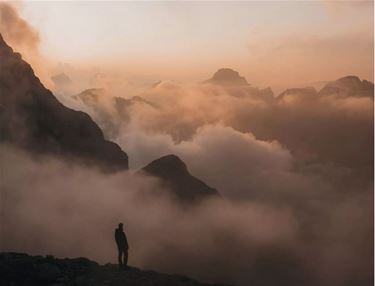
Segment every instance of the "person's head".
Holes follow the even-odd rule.
[[[119,223],[118,228],[118,229],[123,230],[123,223]]]

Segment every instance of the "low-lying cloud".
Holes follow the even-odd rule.
[[[350,280],[354,285],[370,283],[372,278],[372,241],[371,203],[362,191],[353,196],[336,197],[333,205],[328,196],[321,200],[300,200],[300,209],[290,205],[277,205],[263,201],[231,202],[224,200],[212,200],[188,209],[180,209],[168,197],[151,195],[158,192],[155,181],[126,172],[108,175],[46,157],[31,158],[28,154],[2,144],[0,151],[2,175],[1,185],[2,193],[2,222],[1,251],[21,251],[37,254],[52,254],[58,256],[84,256],[103,262],[115,262],[116,254],[113,232],[118,222],[124,222],[130,245],[130,265],[173,273],[180,273],[208,281],[218,281],[246,285],[253,284],[272,285],[277,282],[286,285],[345,285]]]
[[[140,168],[157,158],[170,153],[176,154],[186,162],[192,173],[219,190],[221,194],[230,199],[252,200],[257,199],[294,202],[304,198],[321,198],[329,194],[361,192],[360,190],[371,188],[373,184],[373,99],[369,97],[339,96],[334,94],[327,96],[311,95],[302,90],[276,98],[261,96],[255,88],[233,86],[224,88],[216,85],[205,84],[185,85],[168,82],[163,82],[140,93],[141,99],[127,99],[126,108],[118,108],[111,94],[101,90],[97,100],[90,106],[77,99],[68,98],[70,107],[87,111],[103,129],[106,136],[119,144],[129,155],[131,169]]]

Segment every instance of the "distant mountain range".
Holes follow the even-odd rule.
[[[359,97],[368,97],[373,98],[374,84],[366,80],[361,80],[356,76],[349,75],[338,79],[334,81],[328,82],[318,91],[313,87],[303,87],[286,89],[276,98],[281,99],[288,95],[289,96],[304,96],[308,97],[315,96],[330,96],[332,95],[340,97],[346,97],[350,96]],[[203,82],[206,83],[218,85],[228,88],[241,87],[248,90],[250,94],[254,95],[255,94],[269,98],[269,94],[274,94],[270,88],[262,89],[253,88],[249,89],[250,85],[247,80],[236,71],[229,68],[222,68],[215,72],[212,78]]]
[[[346,76],[333,81],[325,82],[319,82],[321,88],[318,89],[312,86],[308,86],[289,88],[280,93],[276,97],[270,87],[261,89],[254,87],[242,76],[235,70],[228,68],[221,68],[215,72],[211,78],[201,83],[206,84],[211,84],[219,86],[226,89],[227,93],[233,96],[240,97],[245,97],[249,96],[255,98],[259,98],[270,101],[283,99],[287,97],[292,97],[296,96],[300,98],[308,98],[312,99],[319,96],[333,96],[342,98],[351,96],[354,97],[366,97],[373,98],[374,84],[366,80],[361,80],[356,76]],[[132,98],[112,97],[113,105],[119,116],[125,121],[129,121],[129,108],[138,104],[144,104],[154,108],[159,108],[157,104],[149,101],[140,96],[133,96]],[[72,96],[76,100],[80,99],[84,104],[99,111],[100,107],[100,100],[104,97],[110,97],[103,88],[91,88],[83,91],[76,95]],[[162,82],[159,82],[154,85],[156,86]]]

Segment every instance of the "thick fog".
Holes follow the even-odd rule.
[[[251,200],[233,202],[226,200],[212,200],[190,208],[181,209],[161,191],[157,189],[155,181],[124,172],[113,175],[104,175],[94,169],[88,169],[46,157],[34,157],[3,144],[0,149],[2,202],[1,221],[1,250],[24,252],[35,254],[52,254],[59,257],[85,256],[103,263],[116,261],[116,250],[113,235],[118,222],[124,222],[130,246],[130,265],[173,273],[180,273],[204,280],[237,283],[241,285],[272,285],[277,282],[283,285],[347,285],[348,281],[353,281],[353,285],[370,283],[372,277],[372,228],[370,190],[360,190],[354,195],[327,194],[320,199],[299,193],[299,204],[288,204]]]
[[[366,188],[372,184],[373,132],[373,99],[369,97],[328,95],[322,96],[305,94],[303,90],[298,93],[279,97],[262,96],[258,90],[245,87],[222,87],[209,84],[200,84],[186,85],[164,82],[139,93],[139,97],[125,98],[114,97],[106,90],[96,90],[73,97],[65,96],[65,103],[72,108],[88,112],[104,131],[106,137],[118,143],[129,155],[131,168],[138,169],[156,158],[169,153],[175,153],[183,159],[194,173],[229,197],[253,197],[255,193],[265,195],[269,189],[275,189],[272,185],[285,190],[314,189],[315,194],[330,189],[344,188],[355,192],[359,188]]]

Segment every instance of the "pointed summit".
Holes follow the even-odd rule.
[[[221,85],[249,85],[247,81],[244,77],[240,76],[238,72],[232,69],[228,68],[222,68],[215,72],[215,73],[212,78],[206,81],[205,82],[205,83],[209,83]]]
[[[143,168],[144,171],[162,178],[167,178],[171,176],[184,176],[188,174],[189,174],[185,163],[178,157],[176,155],[170,154],[153,161],[149,164]]]
[[[162,186],[171,191],[181,202],[194,202],[212,196],[219,196],[218,192],[197,178],[191,175],[187,168],[186,164],[177,156],[170,154],[153,161],[143,168],[141,170],[142,173],[159,178],[162,182]]]

